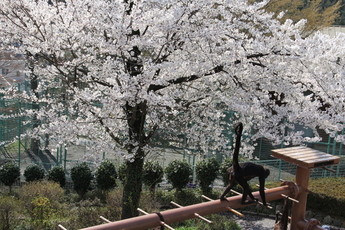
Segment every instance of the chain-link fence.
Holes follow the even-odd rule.
[[[54,166],[58,165],[63,166],[68,174],[71,168],[78,162],[84,161],[89,162],[91,167],[97,167],[97,162],[101,162],[104,159],[108,159],[113,160],[118,167],[121,162],[121,157],[111,153],[106,153],[102,152],[98,153],[91,152],[85,146],[63,145],[58,144],[49,139],[49,136],[42,137],[39,141],[41,143],[39,151],[34,152],[29,148],[33,139],[20,137],[25,131],[32,128],[32,123],[25,116],[17,117],[11,115],[24,111],[33,105],[22,103],[21,101],[12,99],[6,99],[0,96],[0,166],[8,161],[16,161],[20,167],[22,174],[28,165],[33,164],[38,164],[43,166],[47,171]],[[252,144],[256,146],[253,155],[258,159],[260,159],[259,163],[270,166],[272,172],[270,178],[273,180],[282,179],[293,176],[295,171],[294,166],[280,160],[274,159],[270,156],[272,149],[283,148],[283,145],[277,146],[272,146],[269,141],[262,138]],[[174,146],[158,146],[156,151],[151,152],[146,159],[158,161],[164,169],[172,160],[185,158],[193,168],[201,158],[196,154],[188,154],[183,147],[183,138],[177,138],[177,142],[182,141]],[[342,144],[337,142],[331,137],[321,130],[318,130],[322,139],[320,142],[310,144],[307,146],[330,154],[342,156],[344,155]],[[328,171],[316,169],[312,171],[312,177],[337,176],[344,176],[344,160],[337,166],[331,166],[335,173]],[[225,157],[223,153],[210,154],[212,157],[216,156],[217,160],[222,161]],[[25,90],[29,88],[26,82],[19,86],[19,90]],[[233,135],[230,130],[226,135],[230,138]],[[227,113],[229,120],[233,113]]]

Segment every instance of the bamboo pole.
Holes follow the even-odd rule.
[[[196,217],[210,224],[213,222],[203,217],[197,213],[194,213]],[[184,206],[182,206],[172,201],[170,203],[180,208]]]
[[[232,208],[228,206],[227,209],[229,211],[233,212],[233,213],[242,217],[244,217],[244,215],[243,214],[239,212],[234,209],[232,209]],[[212,201],[212,199],[207,197],[203,195],[202,196],[202,197],[210,201]]]

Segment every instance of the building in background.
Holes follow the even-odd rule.
[[[5,88],[6,88],[14,84],[22,83],[25,79],[25,72],[24,74],[25,66],[25,62],[24,58],[22,54],[16,54],[12,52],[4,50],[0,50],[0,87]]]
[[[339,25],[335,25],[333,26],[327,27],[321,30],[322,33],[327,34],[333,37],[338,33],[345,33],[345,26]]]

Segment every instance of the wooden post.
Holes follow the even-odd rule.
[[[291,217],[290,230],[294,230],[299,229],[298,224],[299,221],[304,220],[305,216],[305,212],[306,208],[308,191],[307,192],[310,173],[310,169],[301,167],[302,166],[297,166],[296,175],[296,183],[299,187],[299,192],[297,197],[296,199],[300,202],[294,202],[292,206],[292,213]]]

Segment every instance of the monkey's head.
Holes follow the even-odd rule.
[[[264,167],[265,171],[265,178],[267,178],[270,174],[270,170],[268,168]]]
[[[240,121],[237,125],[236,123],[235,130],[236,135],[241,135],[243,130],[243,125]]]

